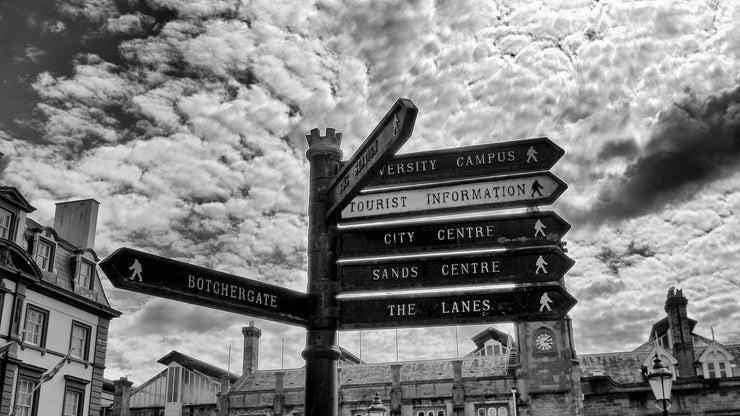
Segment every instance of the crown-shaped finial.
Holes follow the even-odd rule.
[[[318,128],[313,129],[305,136],[309,146],[309,148],[306,154],[309,158],[315,155],[322,154],[338,155],[341,160],[342,154],[340,147],[342,136],[342,134],[335,132],[335,129],[326,127],[325,135],[322,136]]]

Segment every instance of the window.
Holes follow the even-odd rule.
[[[167,403],[178,402],[180,401],[179,397],[180,389],[180,367],[168,367],[168,381],[167,379],[168,384],[167,393]]]
[[[0,238],[5,239],[11,239],[11,234],[12,214],[5,210],[0,208]]]
[[[53,249],[52,244],[46,241],[39,240],[37,244],[36,253],[35,259],[40,268],[44,270],[51,271],[51,267],[53,258]]]
[[[32,305],[28,305],[27,309],[23,335],[23,341],[32,345],[43,347],[45,346],[47,321],[48,319],[48,312],[36,307]]]
[[[78,286],[83,287],[88,289],[92,289],[93,277],[93,265],[89,262],[81,258],[78,264]]]
[[[721,378],[728,377],[728,369],[729,367],[727,362],[717,361],[712,362],[706,362],[707,368],[707,372],[708,378]]]
[[[63,410],[64,408],[63,416],[82,416],[82,398],[83,394],[79,390],[67,389],[65,393]]]
[[[16,415],[19,416],[31,416],[35,415],[36,409],[36,397],[35,393],[36,381],[26,378],[19,377],[16,389],[16,404],[18,408]]]
[[[73,357],[86,360],[88,359],[89,341],[90,327],[77,322],[73,322],[72,327],[70,343],[70,355]]]
[[[491,403],[489,404],[475,405],[476,411],[476,416],[508,416],[509,412],[509,405],[506,403]]]
[[[83,416],[85,395],[87,380],[78,379],[69,375],[65,375],[65,386],[62,410],[62,416]]]

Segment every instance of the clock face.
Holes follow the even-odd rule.
[[[553,349],[554,344],[552,335],[546,332],[542,332],[535,337],[535,346],[538,351],[549,351]]]

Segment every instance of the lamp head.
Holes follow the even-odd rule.
[[[648,382],[657,400],[670,400],[673,374],[667,369],[658,356],[656,351],[653,367],[647,376]]]

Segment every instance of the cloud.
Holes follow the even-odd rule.
[[[592,220],[609,219],[619,219],[642,215],[662,207],[673,200],[685,198],[699,187],[735,168],[740,160],[740,86],[702,100],[691,95],[660,114],[648,142],[642,147],[640,157],[627,167],[622,178],[615,175],[608,179],[601,188],[598,203],[588,215]],[[614,154],[613,144],[609,144],[601,150],[606,154]]]

